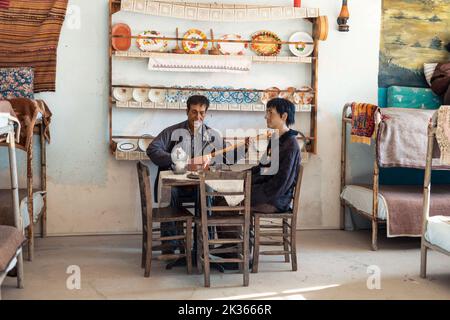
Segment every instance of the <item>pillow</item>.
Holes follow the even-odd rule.
[[[0,68],[0,99],[23,98],[27,98],[34,99],[33,87],[34,81],[34,72],[33,68],[29,67],[16,67],[14,68]]]
[[[424,74],[427,82],[430,87],[431,85],[431,79],[438,63],[425,63],[424,66]]]

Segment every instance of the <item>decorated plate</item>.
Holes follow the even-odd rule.
[[[281,50],[282,45],[279,43],[252,43],[251,48],[255,53],[261,56],[275,56],[279,54]],[[270,31],[259,31],[254,33],[251,38],[252,42],[258,41],[267,42],[279,42],[282,40],[276,34]]]
[[[162,103],[165,101],[167,93],[167,90],[161,89],[150,89],[148,93],[148,98],[149,98],[151,102],[158,103]]]
[[[307,57],[313,53],[314,49],[314,45],[312,44],[300,43],[298,44],[290,44],[289,47],[290,51],[296,56],[301,57]],[[312,42],[314,41],[312,37],[307,33],[303,32],[296,32],[290,37],[289,42]]]
[[[118,101],[122,102],[126,102],[132,99],[133,94],[133,90],[130,88],[114,88],[113,91],[113,97]]]
[[[279,96],[282,98],[286,99],[292,102],[294,102],[294,95],[296,91],[296,88],[292,87],[288,87],[286,90],[286,91],[281,92]]]
[[[181,99],[181,90],[177,89],[179,87],[174,87],[171,89],[167,90],[165,97],[165,101],[169,103],[175,103],[180,101]]]
[[[148,101],[149,89],[141,88],[134,88],[133,91],[132,95],[134,100],[137,102],[141,102],[142,103]]]
[[[139,49],[145,52],[154,51],[165,51],[168,45],[168,41],[166,40],[146,38],[138,38],[137,41],[137,45]],[[159,32],[152,30],[148,31],[145,31],[139,34],[139,36],[152,37],[152,36],[157,37],[162,37],[162,36]]]
[[[201,54],[203,50],[207,48],[208,42],[204,41],[191,41],[191,39],[197,39],[206,40],[207,38],[205,34],[200,30],[196,29],[191,29],[187,31],[183,37],[182,46],[186,53],[193,54]]]
[[[232,42],[218,42],[218,47],[220,51],[223,55],[243,55],[246,48],[247,49],[248,48],[248,44],[246,43]],[[241,36],[237,34],[228,34],[223,36],[219,39],[224,40],[242,40]]]
[[[122,36],[126,38],[118,38],[112,37],[112,46],[115,50],[120,51],[126,51],[130,48],[131,44],[131,31],[130,27],[126,24],[122,23],[117,23],[119,24],[115,24],[112,28],[112,35],[115,36]]]
[[[122,142],[118,142],[117,146],[117,150],[127,152],[131,151],[135,151],[137,148],[137,143],[134,141],[120,141]]]

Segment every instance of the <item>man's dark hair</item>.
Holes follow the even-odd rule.
[[[448,51],[450,52],[450,42],[448,43],[447,43],[445,47],[447,50]]]
[[[189,97],[187,101],[187,111],[189,111],[191,106],[194,105],[202,105],[206,106],[206,110],[208,110],[210,103],[207,97],[206,97],[202,95],[193,95]]]
[[[266,109],[267,108],[268,109],[272,108],[276,109],[277,113],[281,116],[285,113],[287,113],[286,125],[289,126],[295,123],[295,105],[290,101],[286,99],[282,98],[275,98],[268,101]]]

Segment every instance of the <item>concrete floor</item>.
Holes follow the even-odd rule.
[[[428,279],[419,278],[420,239],[402,238],[387,239],[383,234],[379,238],[379,252],[370,251],[370,235],[368,231],[323,231],[302,231],[298,233],[299,270],[295,272],[290,271],[290,264],[273,262],[282,258],[262,256],[259,273],[250,275],[250,287],[242,287],[242,274],[225,274],[214,271],[211,277],[211,288],[203,288],[203,276],[198,274],[187,275],[184,266],[165,271],[163,262],[154,261],[151,278],[144,278],[140,266],[141,236],[102,236],[68,237],[37,239],[35,261],[25,263],[25,289],[16,289],[14,278],[7,278],[2,287],[3,299],[191,299],[450,299],[450,258],[435,252],[429,252]],[[81,290],[68,290],[65,284],[69,276],[66,272],[69,265],[78,265],[81,271]],[[381,289],[368,290],[367,286],[368,270],[373,270],[371,266],[378,266],[381,273]]]

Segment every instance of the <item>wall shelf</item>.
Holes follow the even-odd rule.
[[[180,103],[162,103],[146,102],[126,101],[128,102],[115,101],[116,108],[127,108],[150,109],[171,109],[175,110],[179,109],[186,110],[186,103],[178,102]],[[213,111],[243,111],[250,112],[248,111],[259,112],[265,112],[265,105],[261,104],[211,104],[208,110]],[[296,112],[303,112],[305,113],[310,112],[313,107],[311,104],[307,104],[303,105],[296,105]]]
[[[167,0],[163,1],[139,0],[114,0],[115,10],[118,10],[151,15],[158,16],[199,21],[228,22],[263,21],[269,21],[295,19],[300,19],[317,18],[319,15],[319,8],[310,8],[300,7],[300,8],[265,5],[251,5],[231,4],[209,3],[201,3],[179,2]]]
[[[242,56],[232,56],[234,60],[235,59],[239,59],[239,57],[242,57],[242,59],[246,59],[250,58],[253,63],[289,64],[294,64],[305,63],[309,64],[313,62],[313,57],[307,57],[285,56]],[[189,54],[160,53],[154,52],[132,51],[114,51],[113,54],[115,57],[124,58],[143,58],[162,57],[181,56],[189,58]],[[207,58],[210,57],[214,57],[214,59],[221,59],[226,60],[231,56],[226,55],[214,55],[214,56],[203,54],[201,55],[195,55],[196,58],[201,57]]]

